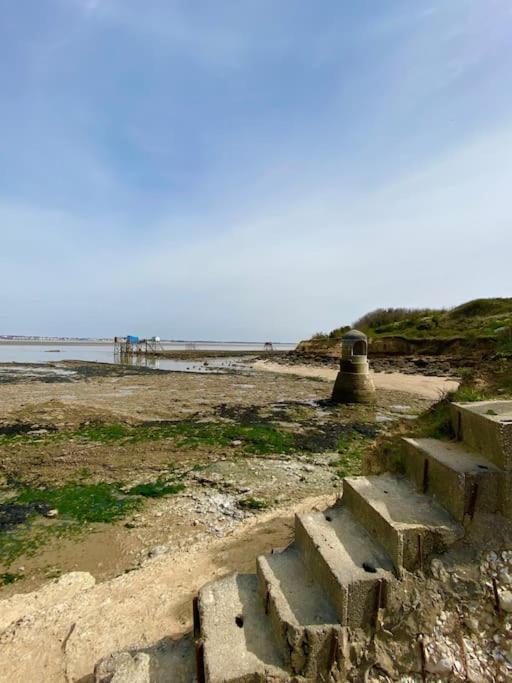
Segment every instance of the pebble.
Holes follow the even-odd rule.
[[[149,551],[148,556],[151,558],[163,555],[167,553],[168,551],[168,547],[164,545],[159,545],[161,546],[156,546],[152,549]]]
[[[407,405],[392,405],[390,409],[392,413],[408,414],[411,410],[411,406]]]
[[[454,667],[454,662],[453,658],[449,657],[443,657],[437,661],[431,661],[427,662],[426,669],[431,673],[435,674],[444,675],[448,674],[452,672]]]
[[[508,590],[501,592],[499,597],[500,607],[505,611],[509,613],[512,612],[512,592]]]
[[[473,617],[468,617],[464,620],[468,628],[474,633],[478,633],[479,631],[479,624],[477,619]]]

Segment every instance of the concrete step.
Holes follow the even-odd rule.
[[[321,585],[331,601],[341,626],[360,627],[372,623],[379,608],[384,606],[388,583],[393,580],[392,563],[380,546],[374,542],[366,531],[354,518],[348,509],[342,505],[330,509],[322,513],[316,512],[296,515],[295,534],[296,544],[302,555],[305,564],[317,583]]]
[[[457,439],[467,444],[470,449],[479,453],[506,472],[512,471],[512,400],[499,400],[497,401],[485,401],[466,404],[454,403],[450,405],[453,428]]]
[[[495,513],[499,510],[500,477],[504,473],[481,455],[476,455],[468,451],[467,447],[459,442],[447,442],[426,438],[403,438],[403,461],[406,475],[419,492],[431,495],[459,521],[473,518],[475,512],[479,511]]]
[[[199,668],[202,664],[205,683],[255,683],[289,681],[291,677],[284,667],[284,662],[272,634],[270,622],[265,613],[263,602],[258,590],[258,580],[256,575],[243,575],[237,574],[208,584],[201,589],[198,597],[195,630],[200,632],[198,652]],[[202,680],[199,673],[198,680]]]
[[[403,568],[411,571],[422,566],[429,554],[443,551],[456,540],[463,536],[463,527],[453,519],[449,513],[429,497],[416,492],[413,487],[406,479],[389,474],[345,478],[343,488],[343,501],[358,520],[369,532],[374,539],[378,539],[393,561],[396,571],[400,574]]]
[[[257,561],[257,570],[262,598],[276,638],[284,655],[285,660],[294,674],[305,676],[312,680],[318,680],[320,672],[328,671],[333,664],[330,660],[333,640],[340,629],[336,613],[326,594],[306,566],[297,547],[293,545],[281,552],[259,557]]]

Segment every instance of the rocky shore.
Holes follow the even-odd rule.
[[[457,377],[464,373],[464,369],[479,367],[480,357],[456,357],[449,355],[434,356],[430,355],[374,355],[370,354],[369,358],[372,369],[376,372],[396,373],[442,377]],[[339,365],[339,348],[336,353],[330,354],[324,352],[306,351],[299,350],[271,356],[271,361],[290,367],[298,365],[303,365],[336,369]],[[258,356],[259,360],[268,360],[268,356]]]

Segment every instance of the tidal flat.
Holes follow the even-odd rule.
[[[70,571],[88,571],[100,582],[136,568],[153,556],[177,552],[196,543],[207,543],[230,534],[241,523],[268,510],[289,508],[310,497],[340,493],[342,476],[360,473],[363,451],[404,416],[404,405],[409,419],[429,405],[429,399],[397,391],[379,391],[378,406],[335,406],[329,400],[332,384],[319,378],[264,372],[241,368],[220,374],[166,372],[107,364],[68,361],[43,365],[12,366],[3,372],[0,389],[0,594],[33,590],[49,579]]]

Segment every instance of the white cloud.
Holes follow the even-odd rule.
[[[510,272],[512,233],[509,190],[512,179],[512,161],[508,153],[512,140],[512,131],[505,130],[467,145],[415,174],[408,175],[349,203],[338,198],[335,188],[315,188],[303,194],[301,202],[276,201],[238,223],[185,242],[174,237],[180,216],[162,221],[156,241],[139,236],[87,241],[87,221],[68,214],[0,205],[0,223],[5,229],[2,269],[6,282],[17,282],[11,301],[16,310],[6,307],[4,325],[13,330],[19,320],[33,320],[38,331],[74,334],[116,334],[129,327],[143,330],[157,329],[166,336],[293,339],[352,320],[367,309],[382,305],[452,305],[472,297],[490,295],[512,295]],[[119,236],[123,226],[104,225]]]

